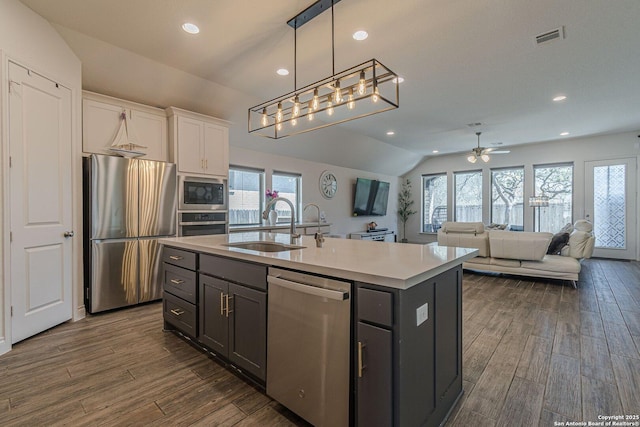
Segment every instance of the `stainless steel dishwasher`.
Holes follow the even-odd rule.
[[[270,267],[268,278],[267,392],[273,398],[315,426],[347,426],[349,422],[350,310],[351,283]]]

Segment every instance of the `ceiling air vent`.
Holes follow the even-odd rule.
[[[540,34],[535,37],[536,45],[540,45],[543,44],[548,43],[554,40],[563,39],[564,37],[564,27],[560,27],[553,30]]]

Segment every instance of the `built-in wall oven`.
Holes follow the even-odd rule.
[[[203,211],[208,211],[212,210],[219,211],[227,211],[227,181],[223,179],[213,178],[193,177],[179,174],[178,179],[179,197],[178,201],[179,205],[178,210]]]
[[[228,223],[227,180],[211,177],[196,177],[185,175],[178,175],[178,236],[190,236],[220,234],[228,234]]]
[[[228,233],[227,211],[208,211],[204,212],[188,211],[178,211],[178,236],[195,236],[200,235],[223,234]]]

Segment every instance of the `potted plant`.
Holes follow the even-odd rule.
[[[401,240],[402,243],[407,243],[408,241],[406,238],[406,223],[411,215],[417,213],[412,208],[414,201],[411,197],[411,183],[409,179],[406,179],[402,184],[401,190],[398,196],[398,214],[401,221],[403,225],[403,237]]]

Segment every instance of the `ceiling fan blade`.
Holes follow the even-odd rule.
[[[510,152],[510,150],[494,150],[496,151],[492,151],[491,154],[509,154]]]

